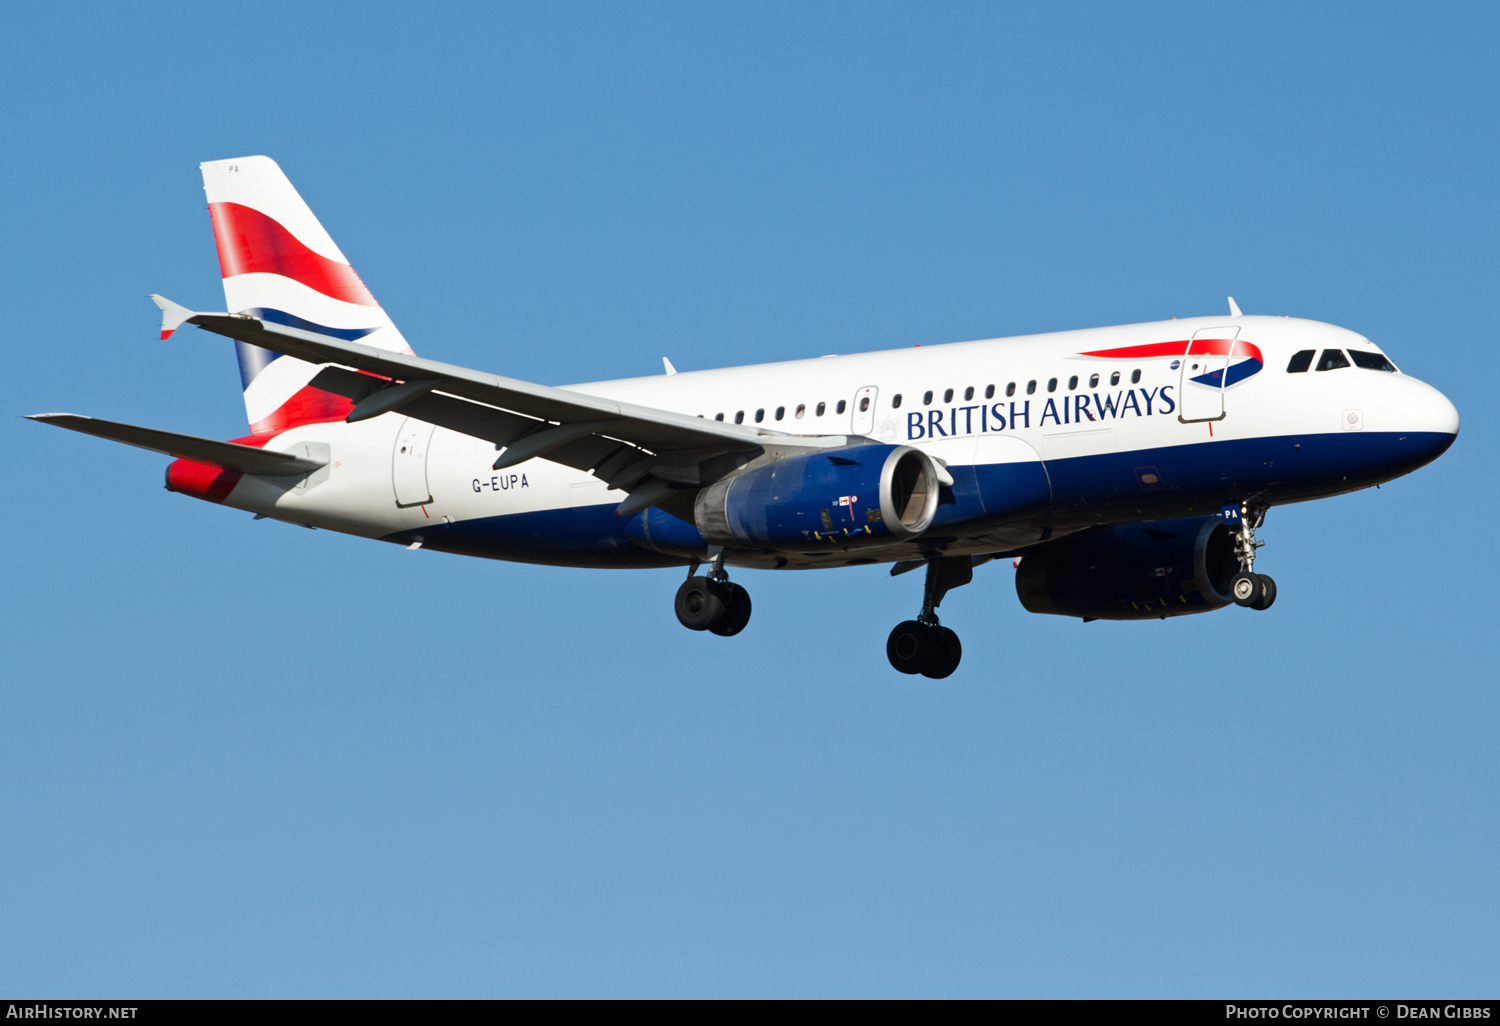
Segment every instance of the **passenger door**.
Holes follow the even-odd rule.
[[[868,386],[859,390],[854,396],[852,423],[852,434],[868,436],[873,435],[878,392],[878,387]]]
[[[1226,372],[1238,333],[1239,327],[1214,327],[1195,332],[1182,362],[1179,392],[1179,420],[1185,423],[1221,420],[1225,415],[1223,395]]]
[[[406,418],[398,430],[392,456],[392,477],[396,504],[400,509],[432,503],[427,476],[427,462],[436,426],[411,418]]]

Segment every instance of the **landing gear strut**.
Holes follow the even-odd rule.
[[[1240,572],[1232,579],[1230,591],[1234,602],[1238,605],[1258,610],[1268,609],[1274,602],[1277,594],[1276,584],[1271,577],[1253,572],[1256,551],[1266,543],[1255,538],[1255,531],[1264,523],[1266,507],[1251,507],[1247,502],[1237,506],[1226,506],[1224,512],[1226,521],[1230,523],[1233,536],[1235,554],[1240,566]]]
[[[709,574],[704,577],[697,576],[698,560],[691,564],[688,579],[679,587],[674,604],[676,615],[683,626],[699,631],[706,630],[716,635],[728,637],[738,634],[750,621],[752,606],[747,590],[729,581],[723,565],[723,554],[721,549],[715,556]]]
[[[903,622],[893,629],[887,641],[887,656],[892,666],[902,673],[923,675],[933,679],[945,679],[956,670],[961,660],[962,648],[958,635],[950,629],[940,625],[936,610],[948,591],[972,581],[972,559],[967,556],[955,557],[930,557],[927,562],[923,608],[917,619]]]

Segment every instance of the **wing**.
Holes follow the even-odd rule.
[[[350,423],[394,411],[495,443],[503,451],[494,465],[498,469],[539,457],[593,473],[611,488],[631,492],[616,513],[623,515],[685,497],[771,447],[818,448],[850,444],[849,436],[793,436],[656,409],[512,379],[272,323],[245,315],[192,312],[154,296],[164,311],[164,335],[182,322],[314,364],[327,364],[310,385],[354,400]]]
[[[29,415],[29,419],[112,440],[222,469],[263,476],[286,476],[306,474],[325,465],[326,461],[305,459],[289,453],[270,451],[252,446],[197,437],[67,413]]]

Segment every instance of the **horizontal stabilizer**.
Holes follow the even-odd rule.
[[[34,414],[27,418],[222,469],[262,476],[288,476],[306,474],[325,466],[325,461],[316,461],[246,445],[191,436],[66,413]]]

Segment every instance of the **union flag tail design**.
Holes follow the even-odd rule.
[[[398,352],[413,351],[276,163],[264,155],[205,162],[201,167],[221,268],[228,311]],[[242,342],[236,342],[248,419],[253,435],[273,434],[301,424],[344,419],[351,407],[348,399],[307,386],[319,367]]]

